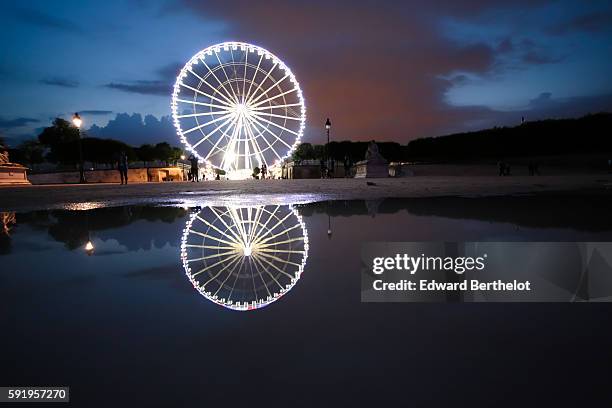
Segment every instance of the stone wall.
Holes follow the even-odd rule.
[[[162,168],[147,168],[129,169],[128,174],[128,183],[134,183],[173,181],[184,181],[184,175],[182,169],[175,167],[164,167]],[[38,174],[33,174],[29,175],[29,179],[32,184],[55,184],[78,183],[79,179],[79,171],[72,171],[70,172],[62,172]],[[120,174],[118,170],[91,170],[85,172],[85,178],[88,183],[120,183]]]

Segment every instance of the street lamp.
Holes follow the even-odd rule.
[[[80,128],[82,124],[82,120],[78,113],[74,113],[72,120],[73,125],[77,128],[78,139],[79,157],[79,183],[85,183],[86,181],[84,175],[84,168],[83,155],[82,144],[81,139]]]
[[[330,165],[329,156],[329,150],[330,136],[331,122],[329,118],[327,118],[325,123],[325,127],[327,134],[326,154],[326,162],[328,170],[328,177],[329,175],[329,169]]]

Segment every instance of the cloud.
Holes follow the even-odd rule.
[[[51,78],[46,78],[39,80],[39,83],[46,85],[56,86],[68,88],[76,88],[80,85],[78,81],[66,78],[53,77]]]
[[[575,17],[574,18],[551,27],[547,30],[549,33],[557,35],[562,35],[574,32],[599,32],[612,29],[612,12],[595,12]]]
[[[21,127],[26,126],[30,124],[41,122],[37,119],[24,117],[13,119],[8,120],[0,118],[0,128],[5,129],[12,129]]]
[[[138,80],[134,81],[130,81],[125,83],[111,83],[104,85],[107,88],[119,90],[125,92],[149,95],[167,96],[171,94],[171,86],[167,82],[158,80]]]
[[[417,137],[434,135],[472,119],[471,112],[449,105],[445,97],[448,90],[457,84],[444,78],[455,78],[459,81],[472,77],[486,76],[498,68],[496,64],[500,54],[512,51],[510,39],[494,47],[484,40],[456,41],[440,28],[440,21],[446,18],[473,23],[491,10],[513,7],[527,9],[537,6],[539,2],[500,0],[495,1],[475,0],[463,2],[441,0],[432,2],[414,1],[314,1],[291,3],[281,0],[270,0],[265,7],[253,7],[247,0],[236,0],[230,10],[223,1],[200,2],[195,0],[182,0],[183,5],[192,13],[206,20],[219,19],[228,25],[228,37],[255,43],[280,56],[294,72],[303,89],[308,106],[307,140],[322,141],[321,126],[327,116],[335,123],[334,136],[339,139],[369,140],[373,138],[398,140],[404,142]]]
[[[117,139],[132,145],[139,145],[147,143],[154,144],[165,141],[173,145],[179,145],[174,126],[169,116],[164,116],[159,119],[152,115],[145,115],[144,117],[138,113],[129,114],[127,113],[118,113],[115,118],[110,120],[106,126],[100,126],[94,125],[88,130],[88,134],[96,137]]]
[[[535,51],[529,51],[522,56],[522,61],[531,65],[548,64],[557,63],[563,61],[564,57],[556,57],[548,55],[547,54]]]
[[[80,34],[84,34],[85,30],[75,23],[65,19],[55,17],[36,10],[18,8],[14,10],[17,18],[24,22],[41,27],[49,28],[70,33]]]
[[[119,90],[125,92],[149,95],[167,96],[171,94],[171,90],[177,76],[184,64],[178,62],[174,62],[163,66],[155,72],[158,78],[154,80],[142,80],[115,82],[104,85],[107,88]]]

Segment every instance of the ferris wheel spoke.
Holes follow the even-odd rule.
[[[233,117],[228,117],[222,124],[218,126],[212,131],[199,140],[198,142],[192,145],[193,150],[194,149],[202,143],[207,140],[214,134],[218,131],[232,121]]]
[[[257,128],[252,120],[248,119],[252,127],[252,129],[254,129],[258,132],[258,136],[262,138],[266,143],[279,160],[282,160],[282,158],[278,153],[272,146],[270,143],[260,130]],[[264,128],[261,124],[262,128]],[[253,139],[256,140],[256,139],[257,138]],[[267,166],[267,161],[266,164]]]
[[[208,221],[198,216],[197,217],[198,219],[211,228],[226,238],[230,240],[234,240],[235,236],[234,237],[226,233]],[[237,241],[232,241],[234,242],[229,242],[230,244],[231,245],[235,247],[235,245]]]
[[[219,105],[208,103],[200,102],[192,100],[176,99],[176,102],[180,102],[188,104],[192,104],[196,105],[203,106],[225,110],[227,110],[229,106],[223,105]]]
[[[296,92],[298,88],[294,86],[294,88],[271,97],[251,105],[251,108],[260,106],[263,104],[278,98],[286,95],[293,92]]]
[[[242,101],[243,103],[245,102],[244,95],[245,97],[246,85],[246,80],[248,64],[248,57],[249,53],[248,48],[245,53],[244,75],[243,78],[242,97]]]
[[[208,159],[213,153],[216,154],[215,149],[218,149],[218,152],[224,154],[222,158],[221,164],[221,168],[225,168],[224,166],[227,155],[228,149],[229,151],[230,145],[233,149],[233,141],[237,132],[239,123],[239,118],[236,118],[234,122],[232,123],[233,127],[231,135],[227,135],[227,131],[230,129],[226,129],[223,133],[222,137],[219,138],[205,159]],[[218,148],[218,146],[223,137],[227,137],[228,139],[225,150],[221,148]]]
[[[302,106],[302,104],[300,103],[294,103],[292,104],[286,104],[278,105],[266,106],[250,107],[251,112],[252,111],[259,111],[271,109],[278,109],[291,107],[298,106]]]
[[[274,249],[270,249],[264,248],[262,249],[258,249],[258,252],[267,253],[282,253],[299,254],[303,254],[306,252],[302,250],[288,250]]]
[[[262,87],[270,76],[273,71],[274,71],[278,64],[278,62],[275,62],[272,67],[267,73],[262,81],[259,82],[255,90],[251,96],[247,101],[247,104],[251,105],[252,99],[256,94],[257,96],[257,91],[262,89]]]
[[[218,277],[222,273],[227,269],[233,265],[234,265],[240,261],[240,257],[241,256],[237,255],[233,257],[232,258],[228,264],[227,264],[221,269],[213,276],[211,277],[204,283],[200,286],[204,289],[207,285]],[[228,277],[231,276],[231,271],[229,275],[228,273]],[[220,285],[221,288],[225,281]]]
[[[298,121],[302,121],[302,119],[298,117],[288,116],[275,114],[269,113],[254,112],[250,113],[258,117],[262,117],[267,116],[285,119],[289,119]]]
[[[266,248],[280,245],[284,244],[288,244],[290,243],[299,241],[303,241],[303,237],[298,237],[296,238],[292,238],[287,240],[281,241],[275,241],[274,243],[268,244],[258,244],[260,248]]]
[[[237,118],[235,124],[234,128],[227,144],[224,150],[218,149],[223,152],[223,155],[221,163],[221,168],[225,169],[227,166],[227,160],[229,157],[228,153],[230,150],[234,150],[234,141],[236,138],[239,131],[239,127],[241,123],[240,118]],[[222,139],[219,139],[218,143]],[[210,151],[212,152],[214,150],[214,149]]]
[[[239,98],[240,92],[239,93],[238,75],[236,69],[236,60],[235,62],[233,51],[231,47],[230,50],[230,54],[232,59],[232,63],[231,66],[234,74],[233,78],[235,79],[236,85],[236,92],[235,94],[238,102],[240,102],[240,96]],[[230,86],[232,87],[232,91],[233,91],[233,87],[230,82]]]
[[[273,275],[269,272],[267,267],[265,266],[257,255],[256,254],[253,258],[255,262],[259,265],[260,268],[266,272],[279,287],[280,289],[284,289],[284,286],[280,284],[274,275]],[[261,274],[260,270],[258,268],[258,272]],[[263,276],[262,279],[263,281]]]
[[[231,298],[231,294],[232,295],[239,276],[241,274],[237,273],[236,272],[234,282],[228,295],[228,299]],[[244,264],[245,260],[244,256],[240,261],[239,265],[239,272],[240,270]],[[233,274],[233,269],[232,272],[229,274]]]
[[[203,268],[192,274],[194,277],[211,269],[215,267],[228,261],[228,259],[224,259],[218,261]],[[235,258],[233,257],[240,258],[240,254],[236,254],[228,258],[230,259]]]
[[[254,127],[248,118],[247,117],[247,122],[248,120],[249,124],[246,128],[248,133],[249,133],[249,139],[255,148],[255,152],[258,157],[257,157],[259,162],[268,165],[262,150],[257,141],[257,138],[253,132],[253,127]]]
[[[253,83],[255,82],[255,79],[259,71],[260,66],[264,56],[263,52],[260,56],[257,66],[253,75],[253,77],[249,85],[249,88],[244,98],[245,101],[248,101],[249,99]]]
[[[217,52],[214,53],[224,74],[232,92],[233,98],[235,101],[235,103],[239,103],[239,100],[231,85],[231,82],[227,73],[225,69],[225,64],[222,63]]]
[[[268,231],[264,234],[258,237],[254,242],[254,243],[259,245],[262,241],[265,238],[274,230],[285,221],[293,214],[291,213],[287,213],[283,218],[278,220],[279,221],[270,228],[268,228]],[[268,219],[269,223],[270,219]]]
[[[205,61],[204,58],[199,58],[199,59],[204,65],[212,76],[214,77],[217,82],[224,90],[226,94],[226,98],[230,101],[230,104],[234,104],[237,102],[236,100],[232,101],[232,96],[233,92],[231,93],[228,91],[223,82],[218,78],[216,74],[208,65]],[[222,64],[221,64],[218,56],[215,51],[215,54],[219,63],[222,68]],[[225,74],[226,77],[229,84],[229,78],[227,78],[227,74]],[[223,69],[224,73],[226,72]]]
[[[226,94],[219,91],[219,88],[214,87],[210,84],[203,78],[196,73],[194,72],[192,68],[189,68],[188,71],[201,81],[201,84],[205,84],[211,89],[212,89],[225,99],[227,103],[231,104],[233,103]],[[199,59],[203,62],[204,62],[201,58]],[[221,86],[224,84],[220,84]]]
[[[175,117],[180,118],[197,117],[202,116],[219,115],[224,114],[231,113],[231,111],[214,111],[204,112],[189,114],[178,115]]]
[[[278,124],[274,122],[259,116],[256,116],[258,117],[254,120],[258,121],[260,120],[270,124],[277,127],[278,128],[293,134],[297,136],[299,136],[300,135],[296,132],[283,126]],[[289,145],[286,146],[290,147]]]
[[[187,134],[191,132],[202,128],[226,119],[227,119],[229,116],[230,120],[233,113],[229,113],[205,123],[194,127],[187,130],[183,131],[183,134]]]
[[[228,232],[230,232],[235,242],[239,242],[240,241],[240,237],[234,232],[234,228],[230,227],[225,221],[222,215],[218,215],[220,214],[214,209],[214,207],[209,207],[212,212],[221,223],[226,227]]]
[[[299,227],[301,227],[301,224],[295,224],[294,226],[286,228],[282,231],[278,233],[261,240],[259,240],[257,244],[261,246],[269,246],[273,244],[267,244],[265,243],[269,241],[289,232],[290,231]],[[280,242],[276,242],[274,244],[275,245]]]
[[[253,120],[253,123],[257,124],[260,127],[265,131],[271,135],[276,139],[281,142],[287,147],[290,149],[292,148],[292,147],[277,135],[271,131],[268,127],[264,126],[257,120]],[[264,140],[266,140],[267,142],[267,140],[264,136]]]
[[[233,250],[224,252],[217,253],[210,255],[209,255],[202,257],[190,259],[187,259],[186,262],[191,262],[200,261],[217,258],[220,257],[226,257],[230,255],[237,254],[240,252],[234,248]]]
[[[207,160],[223,138],[226,134],[229,129],[236,125],[237,119],[233,118],[233,122],[232,120],[227,126],[221,133],[221,135],[209,153],[210,154],[206,156],[204,160]],[[209,138],[214,133],[219,129],[215,129],[215,130],[207,135],[204,139],[199,142],[198,143],[198,144]],[[219,128],[222,127],[221,125]]]
[[[259,96],[255,98],[250,101],[251,104],[255,104],[258,100],[265,96],[268,92],[277,86],[290,76],[290,75],[291,74],[287,73],[282,78],[278,80],[264,91],[259,93]]]
[[[222,103],[224,108],[228,108],[232,106],[225,101],[224,101],[214,96],[202,91],[199,89],[190,86],[181,82],[180,85],[192,91]]]
[[[230,245],[234,245],[234,243],[215,236],[204,233],[199,231],[193,230],[189,230],[189,232],[203,237],[204,238],[210,239]],[[200,248],[201,247],[195,244],[186,244],[186,247]]]
[[[248,239],[252,242],[256,236],[257,232],[257,228],[260,223],[261,218],[264,212],[262,206],[260,206],[256,208],[256,212],[254,220],[254,225],[252,229],[251,230],[251,235]],[[261,230],[261,225],[260,228]]]
[[[271,266],[279,272],[284,275],[291,279],[295,278],[294,277],[285,271],[281,269],[275,264],[269,260],[265,257],[261,257],[258,255],[264,255],[258,253],[254,255],[257,259],[266,263]]]
[[[268,298],[271,298],[273,296],[268,287],[266,281],[263,276],[260,269],[256,268],[255,269],[258,274],[260,279],[264,286],[268,295]],[[253,264],[254,262],[250,263],[249,264],[249,268],[251,272],[251,274],[253,278],[253,286],[254,292],[256,292],[254,275],[253,270]]]
[[[275,256],[268,253],[260,252],[258,252],[257,255],[260,255],[266,258],[280,262],[286,264],[293,265],[298,267],[302,266],[301,265],[292,261]]]

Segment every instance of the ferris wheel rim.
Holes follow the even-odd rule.
[[[216,304],[232,310],[241,311],[255,310],[269,305],[275,302],[281,298],[294,288],[303,273],[309,250],[309,244],[306,226],[301,216],[297,210],[293,205],[273,205],[271,206],[207,206],[192,214],[189,218],[185,226],[181,240],[181,250],[180,255],[185,273],[189,280],[197,291],[208,300]],[[251,303],[243,302],[235,302],[230,299],[220,298],[216,296],[227,280],[233,274],[236,264],[214,294],[206,291],[206,285],[219,276],[225,267],[216,275],[210,278],[205,284],[201,284],[196,277],[201,271],[193,273],[190,262],[195,260],[188,258],[188,247],[197,247],[197,245],[189,245],[188,241],[193,224],[198,219],[205,221],[199,216],[206,210],[210,210],[229,230],[231,227],[227,225],[223,219],[228,213],[236,214],[238,210],[242,216],[242,210],[253,210],[253,209],[267,212],[270,216],[266,219],[266,226],[272,219],[279,221],[270,228],[268,228],[262,236],[257,237],[257,242],[261,244],[271,240],[269,234],[291,217],[297,222],[292,228],[286,229],[280,233],[288,235],[288,231],[297,228],[301,236],[303,250],[298,251],[284,250],[277,250],[281,252],[301,253],[300,265],[293,262],[289,262],[290,256],[285,260],[280,260],[285,262],[282,272],[290,278],[289,283],[282,287],[278,281],[275,281],[281,289],[272,296],[265,282],[262,277],[263,284],[269,296],[265,300],[257,298],[257,294],[255,291],[255,298]],[[259,232],[264,229],[260,219],[251,219],[249,214],[249,222],[257,225],[261,225]],[[213,253],[212,255],[208,255],[208,259],[225,256],[229,253]],[[288,210],[282,219],[276,213],[283,207]],[[286,272],[286,268],[289,264],[293,264],[294,271]],[[240,231],[241,225],[231,225],[236,227],[236,232]],[[239,259],[234,259],[229,262],[230,266],[235,261],[239,263]],[[207,222],[208,229],[216,227]],[[268,207],[276,207],[273,211],[269,211]],[[216,209],[221,209],[225,207],[225,211],[221,210],[217,213]],[[251,230],[251,234],[255,234],[257,230]],[[266,261],[270,266],[275,267],[272,263]],[[273,243],[264,246],[278,245]],[[247,257],[243,255],[242,262]],[[266,254],[266,257],[275,258]],[[260,277],[262,271],[258,270]],[[272,276],[266,269],[265,272]],[[264,263],[260,262],[260,268]],[[239,279],[237,273],[235,279]],[[199,231],[197,235],[202,235]],[[228,241],[223,244],[229,244]]]
[[[264,152],[270,150],[274,153],[270,161],[276,163],[281,162],[292,154],[300,143],[304,133],[306,117],[306,109],[304,97],[300,85],[291,69],[273,53],[260,46],[238,41],[228,41],[215,44],[205,48],[194,54],[182,68],[176,79],[173,89],[171,106],[173,123],[177,133],[186,150],[209,166],[213,165],[211,158],[222,153],[219,143],[227,138],[225,153],[238,143],[245,142],[244,153],[237,152],[235,161],[245,159],[244,169],[248,168],[246,161],[254,168],[253,163],[268,164]],[[232,103],[248,105],[249,116],[245,115],[242,123],[229,112]],[[217,115],[230,115],[218,120],[222,124],[206,134],[201,129],[216,123],[209,120],[200,125],[198,117],[213,117]],[[220,128],[225,128],[217,135],[218,139],[205,156],[198,151],[198,146],[207,141],[212,145],[211,136],[218,132]],[[190,129],[183,129],[180,120],[189,116],[194,117],[197,126]],[[190,142],[185,135],[198,129],[203,136],[198,142]],[[196,87],[187,86],[183,81],[190,73],[200,80]],[[193,66],[199,63],[205,64],[208,72],[202,77],[193,71]],[[212,69],[206,64],[205,57],[214,54],[219,64]],[[192,114],[186,114],[178,111],[179,102],[194,108]],[[222,63],[218,55],[222,51],[230,51],[232,61]],[[236,61],[233,54],[234,50],[239,50],[245,54],[245,61]],[[263,59],[272,61],[273,65],[267,71],[260,67]],[[182,98],[181,87],[194,91],[190,98]],[[271,76],[277,67],[285,74],[280,80]],[[255,53],[259,60],[258,65],[248,61],[249,53]],[[244,67],[244,76],[241,80],[236,73],[235,66]],[[197,113],[196,105],[208,105],[209,111]],[[200,94],[210,99],[210,104],[195,100]],[[225,161],[225,157],[214,167],[223,168],[230,168]],[[243,88],[243,95],[233,89],[234,84],[238,87],[241,81]],[[231,80],[225,70],[229,66],[235,70]],[[251,79],[247,81],[247,71],[250,67],[255,73]],[[291,89],[284,91],[281,85],[284,81],[290,83]],[[262,81],[255,80],[259,72],[267,74]],[[264,90],[264,84],[270,76],[273,84]],[[258,138],[264,141],[268,144],[262,148],[256,144]],[[209,93],[199,90],[204,84],[213,91]],[[272,96],[267,95],[274,87],[280,92]],[[285,99],[288,94],[295,94],[295,101]],[[248,143],[253,145],[253,153],[247,147]],[[212,86],[213,76],[218,85]],[[296,127],[287,123],[295,121]],[[276,117],[282,124],[275,122]],[[244,98],[242,103],[238,97]]]

